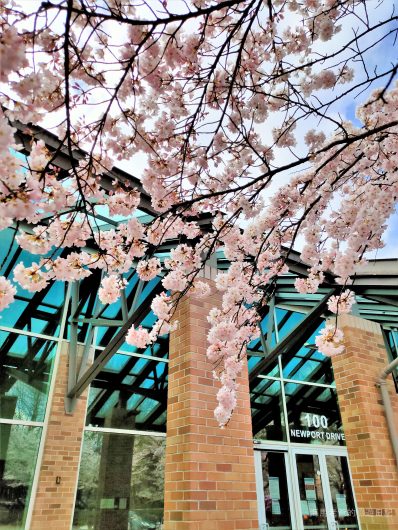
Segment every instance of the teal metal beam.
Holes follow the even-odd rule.
[[[72,388],[68,389],[67,398],[72,399],[78,398],[115,353],[119,350],[125,340],[126,335],[131,326],[141,323],[150,310],[150,304],[154,296],[164,290],[160,281],[147,296],[146,298],[132,314],[104,349],[95,360],[93,364],[89,367]]]
[[[254,367],[249,376],[249,380],[252,384],[258,375],[266,369],[278,356],[294,349],[305,340],[305,336],[311,335],[315,331],[322,321],[321,317],[326,307],[328,299],[334,294],[335,290],[331,289],[322,299],[306,316],[302,321],[297,324],[289,334],[280,342],[276,346],[268,355]]]

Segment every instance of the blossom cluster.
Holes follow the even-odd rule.
[[[339,296],[334,296],[330,297],[327,303],[328,309],[332,312],[336,314],[346,314],[351,312],[352,307],[355,302],[355,295],[351,290],[346,289],[346,290],[342,292]]]
[[[344,352],[345,348],[343,341],[344,335],[342,331],[334,326],[329,324],[324,327],[321,331],[319,335],[315,339],[315,343],[318,349],[323,355],[328,356],[332,356],[340,354]]]
[[[105,304],[110,304],[115,302],[119,299],[121,294],[121,290],[124,289],[128,282],[125,279],[121,278],[114,274],[112,274],[102,279],[100,288],[98,290],[98,296],[101,302]]]
[[[51,281],[80,281],[99,269],[103,277],[98,296],[103,303],[115,303],[125,286],[123,274],[135,268],[142,283],[160,277],[164,291],[153,299],[152,310],[158,319],[152,330],[131,327],[126,341],[142,349],[170,330],[177,299],[190,290],[206,298],[210,286],[199,279],[201,270],[219,249],[231,266],[216,276],[216,287],[222,294],[222,306],[209,312],[208,355],[221,386],[215,415],[220,425],[226,425],[237,403],[237,387],[247,345],[258,336],[259,315],[269,299],[278,277],[288,272],[286,258],[300,237],[304,241],[301,258],[308,267],[308,276],[295,281],[297,291],[304,294],[315,293],[329,273],[343,286],[349,285],[356,267],[364,261],[366,253],[377,251],[383,244],[382,237],[398,198],[398,87],[394,80],[397,67],[389,65],[361,74],[357,72],[374,48],[368,42],[376,28],[381,45],[389,34],[389,19],[375,22],[361,15],[362,3],[337,0],[294,0],[217,2],[209,0],[175,3],[154,0],[152,9],[111,0],[99,8],[95,2],[47,2],[31,15],[15,1],[4,1],[0,10],[0,230],[18,225],[17,244],[37,257],[30,265],[16,264],[13,277],[17,285],[32,292],[43,290]],[[357,109],[357,124],[338,117],[333,104],[377,82],[381,85]],[[139,185],[133,187],[123,172],[114,172],[109,186],[109,173],[116,161],[132,164],[137,153],[145,161]],[[343,351],[341,331],[326,327],[317,339],[319,350],[329,356]],[[59,148],[46,146],[26,124],[47,122],[59,138]],[[329,310],[338,313],[349,312],[355,299],[350,290],[329,299]],[[11,304],[16,288],[7,279],[0,279],[0,309]],[[16,122],[22,123],[23,135],[32,139],[25,160],[17,140]],[[72,168],[60,170],[56,164],[59,153],[69,155]],[[355,47],[347,38],[343,26],[355,22]],[[331,137],[313,123],[332,124],[334,132]],[[174,248],[165,259],[161,247],[172,239]],[[202,229],[202,221],[212,218],[212,228]],[[146,219],[140,217],[140,209],[152,212]],[[110,217],[110,223],[97,222],[103,215]]]
[[[16,289],[8,279],[3,276],[0,276],[0,311],[6,308],[14,301],[14,297],[16,293]]]

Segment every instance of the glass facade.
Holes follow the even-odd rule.
[[[163,516],[164,453],[167,398],[168,352],[168,337],[164,336],[143,351],[127,344],[111,357],[90,385],[87,416],[87,428],[84,437],[75,519],[78,526],[87,529],[87,524],[103,528],[122,528],[128,530],[158,528]],[[61,282],[51,282],[42,290],[36,293],[27,292],[18,285],[15,300],[1,315],[0,326],[0,530],[24,530],[32,513],[34,490],[37,483],[40,464],[40,456],[44,442],[42,435],[48,413],[48,402],[54,362],[61,339],[67,339],[76,344],[94,340],[95,358],[106,348],[122,325],[125,317],[121,302],[110,305],[101,305],[96,299],[102,271],[95,271],[70,292],[75,294],[79,314],[73,314],[73,305],[67,297],[67,285]],[[126,303],[129,308],[144,306],[148,309],[142,313],[141,325],[150,329],[156,319],[149,306],[155,290],[159,288],[159,278],[141,285],[134,270],[127,274]],[[16,229],[0,230],[0,274],[12,279],[13,269],[19,261],[29,266],[36,258],[18,247],[15,239]],[[95,329],[86,321],[95,317],[99,322]],[[142,434],[131,434],[139,430]]]
[[[0,324],[0,530],[24,530],[31,506],[33,485],[37,477],[40,448],[43,443],[42,435],[46,417],[53,367],[58,345],[66,292],[64,283],[50,283],[39,293],[31,293],[18,286],[15,300],[12,305],[1,313]],[[17,246],[15,239],[16,229],[10,228],[0,231],[0,276],[12,277],[13,267],[20,262],[30,265],[36,258]]]
[[[319,459],[318,455],[299,454],[296,457],[297,472],[299,488],[300,502],[303,529],[306,530],[312,528],[327,530],[329,529],[324,499],[324,491],[319,463]]]
[[[44,421],[48,392],[51,376],[51,371],[57,343],[45,338],[23,335],[12,332],[5,332],[0,330],[0,349],[4,350],[0,362],[1,369],[0,384],[0,415],[2,419],[40,422]]]
[[[58,342],[50,338],[30,332],[11,331],[0,325],[0,530],[24,530],[28,512],[33,482],[45,418],[54,360]]]
[[[73,525],[73,530],[89,529],[94,530],[160,530],[163,519],[165,436],[156,436],[85,430]]]
[[[115,354],[96,377],[90,386],[89,399],[86,422],[88,426],[114,428],[129,430],[134,429],[159,432],[166,432],[168,359],[159,358],[126,352]],[[114,414],[115,409],[119,411],[118,416]]]
[[[23,425],[0,423],[0,530],[23,530],[28,508],[31,489],[41,435],[42,431],[41,427],[35,427]]]
[[[264,498],[264,507],[266,520],[270,528],[283,528],[286,530],[292,530],[292,524],[287,479],[285,455],[281,452],[269,451],[261,451],[262,486]]]
[[[253,436],[256,441],[266,441],[329,445],[345,445],[345,440],[335,387],[331,360],[317,351],[314,345],[315,337],[324,324],[322,324],[296,347],[265,364],[263,371],[252,381],[250,386],[252,415]],[[276,309],[275,314],[276,324],[272,341],[277,344],[300,323],[304,316],[297,313]],[[251,357],[249,361],[249,372],[260,361],[251,348]],[[260,340],[252,347],[261,353]],[[267,318],[262,325],[267,327]]]
[[[29,292],[18,286],[15,302],[0,315],[0,530],[24,530],[37,479],[53,369],[60,339],[75,339],[75,344],[94,344],[96,358],[112,341],[129,313],[144,307],[138,324],[149,330],[155,321],[150,305],[154,295],[161,287],[159,277],[143,284],[134,269],[123,275],[127,282],[124,300],[110,305],[100,305],[97,295],[102,273],[99,269],[77,284],[76,312],[72,314],[66,299],[67,285],[62,282],[50,282],[40,292]],[[110,357],[90,385],[73,527],[79,530],[157,530],[162,523],[165,438],[167,414],[168,357],[168,337],[164,336],[143,350],[125,344]],[[248,361],[249,373],[261,362],[264,369],[250,382],[254,440],[280,443],[286,451],[290,444],[345,445],[330,359],[323,357],[313,346],[319,329],[311,329],[300,343],[266,362],[267,355],[302,324],[306,316],[329,289],[323,286],[316,295],[301,295],[294,290],[295,274],[290,273],[278,279],[275,294],[275,307],[271,304],[260,325],[266,337],[266,349],[260,339],[250,344]],[[288,528],[292,523],[286,515],[288,498],[285,462],[280,452],[264,451],[262,472],[269,482],[263,485],[267,516],[274,527]],[[346,459],[329,455],[326,460],[334,509],[341,525],[356,524],[351,515],[353,504]],[[309,480],[319,481],[317,456],[301,455],[297,462],[301,485],[301,501],[317,501],[317,516],[312,512],[313,504],[308,504],[305,525],[322,527],[322,495],[318,487],[315,497]],[[357,296],[357,311],[364,317],[386,324],[386,344],[392,360],[398,356],[398,316],[376,301]],[[18,228],[11,227],[0,231],[0,275],[12,279],[14,266],[21,262],[27,267],[39,258],[20,248],[15,238]],[[115,227],[122,218],[111,220],[104,205],[96,205],[97,223]],[[220,250],[217,254],[217,267],[225,269],[228,265]],[[173,243],[168,244],[156,255],[162,260],[166,258]],[[148,214],[138,210],[137,215],[144,224],[152,219]],[[375,294],[397,296],[395,283],[387,291]],[[280,485],[279,498],[275,494],[276,478]],[[63,250],[56,250],[52,256],[65,255]],[[68,318],[64,329],[62,315]]]

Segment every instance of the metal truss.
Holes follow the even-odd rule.
[[[271,350],[269,348],[273,330],[277,324],[274,311],[270,309],[268,324],[267,336],[262,339],[267,349],[267,353],[264,359],[258,362],[254,368],[250,372],[249,380],[251,385],[256,381],[257,376],[266,371],[277,358],[280,355],[286,354],[290,351],[295,351],[304,344],[305,340],[313,334],[322,322],[322,314],[324,313],[328,299],[332,296],[335,290],[331,289],[311,311],[306,315],[304,319],[295,326],[285,338],[278,342],[276,346]]]
[[[160,282],[151,290],[138,280],[128,297],[123,293],[119,310],[112,319],[105,316],[107,306],[103,306],[98,299],[98,289],[102,275],[95,270],[90,276],[71,286],[71,299],[69,309],[69,336],[61,337],[70,339],[68,383],[65,404],[67,412],[72,413],[76,404],[76,400],[90,384],[100,390],[88,407],[93,413],[98,412],[115,389],[123,396],[135,394],[144,400],[150,398],[156,403],[143,424],[147,428],[156,429],[154,422],[166,411],[166,384],[167,370],[160,378],[157,374],[158,359],[151,360],[134,377],[132,385],[122,382],[137,365],[138,357],[131,357],[119,373],[112,374],[104,369],[109,360],[118,352],[131,325],[139,326],[149,314],[151,302],[154,296],[162,290]],[[266,373],[280,354],[287,359],[296,353],[322,322],[328,298],[339,288],[332,274],[326,274],[324,283],[317,295],[301,295],[295,291],[294,282],[297,276],[306,277],[308,265],[302,261],[298,252],[286,249],[285,257],[290,273],[277,279],[274,295],[265,310],[268,314],[266,326],[260,328],[260,341],[248,351],[249,355],[261,358],[250,374],[251,388],[255,388],[258,374]],[[379,322],[387,331],[398,327],[398,260],[378,260],[358,270],[351,288],[357,295],[356,313],[363,318]],[[51,354],[51,341],[43,348],[43,339],[34,338],[29,340],[26,356],[20,359],[12,357],[12,363],[6,374],[0,374],[0,384],[11,385],[17,379],[39,387],[43,382],[48,358]],[[30,298],[16,297],[26,305],[17,318],[14,327],[20,330],[33,328],[34,319],[45,322],[41,334],[54,336],[58,328],[63,307],[63,300],[44,301],[54,286],[50,283],[47,287]],[[25,152],[29,152],[32,137],[43,140],[55,156],[54,162],[64,173],[73,167],[69,155],[54,135],[37,126],[26,127],[16,122],[18,141],[25,146]],[[151,205],[151,198],[144,191],[139,179],[115,168],[102,177],[101,186],[107,190],[111,190],[114,181],[128,182],[141,192],[141,201],[139,207],[143,214],[140,221],[147,222],[156,214]],[[7,259],[1,274],[9,277],[23,250],[16,246]],[[278,337],[284,333],[290,317],[295,311],[305,314],[304,319],[279,342]],[[17,339],[17,334],[10,333],[0,348],[0,359],[7,357]],[[214,257],[212,265],[220,270],[229,268],[229,262],[218,252]],[[196,220],[204,231],[211,231],[211,215],[203,215]],[[166,253],[181,241],[171,240],[164,243],[158,250]],[[107,328],[100,341],[101,350],[95,349],[97,332],[101,328]],[[168,348],[168,339],[159,338],[158,345],[166,356]],[[277,308],[284,308],[287,312],[278,322],[276,315]],[[116,222],[102,216],[101,221],[110,226]],[[76,151],[74,155],[78,160],[85,156],[84,151]],[[151,387],[143,386],[145,379],[150,379]],[[41,350],[40,360],[35,360],[35,356]],[[93,354],[95,358],[91,365]]]
[[[65,401],[65,408],[67,413],[72,413],[75,407],[77,399],[92,382],[105,366],[111,358],[123,345],[127,333],[131,326],[138,326],[150,312],[150,306],[154,296],[164,290],[160,282],[146,295],[144,299],[140,300],[144,283],[140,279],[128,299],[122,291],[120,314],[113,319],[101,317],[104,307],[99,301],[96,290],[90,290],[87,294],[89,299],[96,299],[91,305],[91,315],[87,317],[87,309],[84,317],[80,313],[81,309],[89,302],[79,295],[79,282],[73,282],[71,296],[70,335],[68,377],[68,386]],[[91,357],[95,348],[95,336],[97,327],[108,327],[108,332],[113,328],[118,328],[112,338],[90,365]],[[139,389],[137,384],[130,386],[130,392],[135,392],[141,395],[159,396],[163,394]],[[84,344],[79,344],[79,325],[85,325]],[[119,377],[119,384],[113,381],[116,389],[120,384],[123,378]],[[122,390],[127,390],[127,384]]]

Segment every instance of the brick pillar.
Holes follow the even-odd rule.
[[[258,524],[250,404],[247,373],[240,380],[239,404],[226,428],[221,430],[214,418],[213,412],[216,405],[216,394],[219,387],[212,377],[213,366],[206,358],[208,324],[206,319],[209,309],[221,302],[212,285],[212,295],[205,300],[196,298],[192,293],[180,302],[175,318],[180,322],[179,329],[170,335],[170,356],[168,386],[168,406],[165,477],[165,530],[221,530],[258,529]]]
[[[339,327],[344,331],[346,352],[332,359],[340,407],[347,444],[354,487],[362,530],[396,530],[398,526],[398,470],[392,449],[379,389],[376,384],[380,374],[388,362],[379,324],[351,315],[342,315],[339,319]],[[397,414],[398,412],[398,400],[390,377],[390,394]]]
[[[86,393],[77,400],[76,408],[71,416],[65,413],[64,403],[67,385],[68,343],[63,341],[60,351],[60,356],[57,371],[53,375],[55,379],[55,386],[51,404],[43,456],[31,523],[30,530],[70,530],[77,483],[81,447],[86,411]],[[60,484],[56,483],[56,477],[60,477]]]

